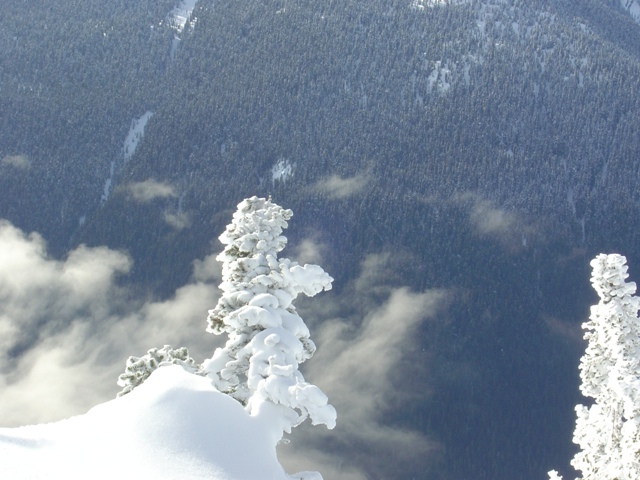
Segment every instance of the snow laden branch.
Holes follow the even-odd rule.
[[[635,295],[637,284],[625,281],[628,277],[625,257],[615,254],[608,255],[600,254],[590,263],[593,269],[591,281],[600,299],[599,303],[591,308],[590,319],[582,325],[588,345],[580,363],[581,389],[583,395],[594,399],[594,404],[589,407],[581,405],[576,406],[577,417],[573,441],[581,447],[570,464],[582,473],[581,480],[638,480],[640,469],[640,324],[638,320],[639,300]],[[551,480],[562,479],[555,470],[548,473]]]
[[[330,429],[335,426],[336,412],[320,389],[304,380],[298,366],[314,354],[316,348],[310,337],[308,328],[296,311],[293,302],[300,293],[310,296],[331,288],[332,278],[318,265],[300,265],[287,259],[278,259],[278,255],[286,245],[286,238],[281,234],[293,212],[282,208],[268,199],[252,197],[240,203],[231,223],[219,238],[226,248],[216,257],[223,264],[221,289],[223,293],[214,309],[209,311],[207,331],[216,334],[228,334],[228,340],[223,348],[216,349],[212,358],[204,362],[203,368],[218,390],[226,393],[242,403],[252,415],[277,415],[282,421],[282,432],[288,432],[309,417],[314,425],[323,423]]]
[[[119,397],[129,393],[145,381],[151,374],[155,370],[161,366],[170,365],[179,365],[188,372],[197,374],[200,367],[189,355],[188,349],[185,347],[174,349],[169,345],[165,345],[162,349],[153,348],[141,357],[132,356],[127,359],[125,372],[119,376],[117,384],[124,389],[116,395]]]

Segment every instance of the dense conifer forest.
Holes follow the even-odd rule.
[[[543,478],[549,468],[567,466],[572,453],[573,406],[579,401],[577,362],[584,345],[557,332],[579,328],[594,298],[588,283],[588,262],[597,252],[618,252],[640,266],[640,24],[615,0],[476,0],[440,3],[426,0],[260,1],[200,0],[182,30],[169,17],[175,0],[32,0],[26,3],[0,0],[0,216],[26,232],[37,231],[45,238],[53,255],[61,257],[80,244],[126,250],[136,263],[124,281],[149,295],[167,296],[190,278],[193,262],[219,247],[213,244],[239,200],[253,195],[268,196],[295,213],[288,239],[293,247],[310,238],[323,248],[322,266],[334,277],[335,296],[349,292],[368,258],[380,260],[378,284],[387,288],[408,286],[413,290],[446,289],[452,296],[439,321],[422,324],[420,340],[426,366],[415,377],[416,397],[388,407],[386,422],[426,433],[442,446],[437,456],[413,457],[401,467],[376,460],[376,478],[488,479]],[[367,469],[367,446],[342,444],[337,433],[329,453],[352,449],[354,462]],[[134,153],[123,148],[133,122],[151,111]],[[135,196],[132,185],[166,186],[161,195]],[[422,362],[418,348],[412,362]],[[360,306],[350,305],[355,319]]]

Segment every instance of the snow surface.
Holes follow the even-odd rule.
[[[144,135],[144,130],[148,121],[154,113],[150,111],[148,111],[140,117],[132,120],[130,128],[123,145],[123,149],[124,161],[127,162],[134,154],[138,144]],[[116,160],[112,160],[110,167],[110,175],[105,182],[103,189],[103,193],[101,197],[101,204],[103,204],[109,199],[114,178],[117,168]]]
[[[182,39],[178,35],[182,34],[189,21],[191,28],[193,28],[198,18],[192,16],[193,11],[198,0],[183,0],[167,14],[167,20],[169,25],[176,33],[172,41],[170,49],[170,59],[173,60]]]
[[[113,179],[115,173],[116,163],[113,159],[110,166],[110,174],[109,178],[105,182],[103,189],[103,193],[101,199],[101,204],[104,204],[108,199],[110,195]]]
[[[288,159],[280,158],[272,167],[271,171],[272,175],[272,181],[285,181],[293,176],[293,165]]]
[[[636,22],[640,23],[640,3],[636,0],[621,0],[621,3],[624,8],[629,11],[629,12],[632,17]]]
[[[197,0],[182,0],[174,9],[169,12],[168,17],[171,25],[179,34],[183,31],[195,7]]]
[[[236,400],[215,390],[208,379],[188,373],[178,365],[160,367],[141,385],[129,394],[97,406],[84,415],[53,423],[15,428],[0,428],[0,468],[3,478],[15,480],[38,479],[94,480],[120,478],[200,480],[291,480],[295,478],[318,478],[317,474],[287,475],[277,459],[275,447],[281,431],[269,416],[250,416]]]
[[[127,162],[134,154],[138,144],[144,134],[144,130],[148,121],[154,113],[148,110],[147,112],[137,119],[132,120],[130,129],[125,139],[123,148],[124,150],[124,158]]]
[[[470,3],[470,0],[413,0],[411,4],[413,8],[420,9],[424,9],[425,7],[432,8],[443,6],[454,5],[461,5],[465,4]]]

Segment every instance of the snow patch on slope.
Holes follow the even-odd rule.
[[[291,163],[290,160],[284,158],[280,158],[272,167],[271,171],[272,175],[272,182],[281,181],[285,181],[292,177],[293,175],[294,164]]]
[[[273,430],[278,427],[268,418],[251,417],[238,402],[214,389],[209,380],[189,373],[176,365],[159,368],[141,385],[129,394],[97,406],[84,415],[54,423],[16,428],[0,428],[0,461],[3,477],[18,480],[36,478],[81,480],[87,479],[144,478],[194,480],[289,480],[306,477],[300,473],[295,477],[288,476],[277,460]]]
[[[128,162],[135,152],[139,142],[144,135],[144,130],[148,121],[154,113],[150,111],[148,111],[139,118],[132,120],[131,125],[123,144],[123,153],[124,163]],[[118,167],[116,160],[112,160],[110,167],[110,172],[109,177],[105,182],[101,199],[101,204],[104,204],[110,196],[112,186]]]
[[[427,79],[427,91],[431,94],[434,90],[440,93],[447,93],[451,86],[451,71],[447,63],[444,64],[440,61],[432,62],[430,74]]]
[[[442,6],[453,5],[460,5],[470,3],[471,0],[412,0],[411,7],[416,9],[433,8]]]
[[[640,23],[640,2],[637,0],[620,0],[622,5],[624,9],[628,11],[634,20],[638,23]]]
[[[179,33],[182,33],[188,21],[194,21],[191,18],[192,13],[198,0],[182,0],[174,9],[170,11],[167,17],[170,26]]]
[[[182,0],[178,5],[167,14],[167,21],[170,27],[176,32],[172,41],[170,49],[170,59],[173,60],[180,44],[182,40],[179,35],[183,33],[188,23],[192,30],[197,21],[196,17],[192,16],[193,11],[198,0]]]
[[[450,48],[446,57],[427,58],[426,52],[421,66],[413,71],[403,92],[403,101],[422,109],[427,98],[432,95],[452,95],[457,85],[471,87],[483,65],[485,57],[498,54],[509,62],[514,62],[534,80],[532,94],[538,96],[542,83],[536,78],[542,74],[552,81],[563,81],[571,87],[584,88],[589,82],[596,81],[586,47],[575,40],[580,35],[589,33],[588,26],[577,21],[572,28],[556,28],[556,24],[562,20],[555,13],[513,0],[482,0],[478,1],[456,0],[412,0],[411,5],[417,15],[434,8],[456,8],[463,5],[470,10],[473,20],[471,32],[477,42],[466,52]],[[630,9],[639,7],[640,0],[625,0],[624,5]]]
[[[144,130],[148,121],[154,113],[148,110],[144,115],[137,119],[132,120],[130,129],[124,141],[124,157],[126,163],[134,154],[138,144],[144,134]]]
[[[103,188],[103,192],[101,198],[101,204],[104,204],[108,199],[110,195],[111,191],[112,184],[115,173],[116,162],[113,159],[110,166],[110,177],[106,180]]]

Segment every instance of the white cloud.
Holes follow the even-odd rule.
[[[497,208],[488,201],[478,200],[473,207],[470,213],[470,219],[472,223],[477,229],[478,233],[482,235],[493,235],[497,236],[508,235],[518,227],[518,223],[517,218],[514,214],[503,209]]]
[[[118,390],[115,382],[129,355],[141,356],[150,348],[164,345],[187,346],[197,362],[207,357],[227,339],[204,333],[207,311],[217,302],[220,267],[213,254],[195,262],[192,281],[177,290],[171,298],[162,301],[132,299],[127,291],[118,286],[117,276],[126,274],[132,263],[125,254],[104,248],[79,247],[61,261],[47,257],[45,242],[37,234],[27,235],[4,221],[0,226],[0,348],[0,427],[56,420],[87,411],[91,407],[115,396]],[[390,409],[430,396],[428,385],[417,385],[412,372],[430,367],[414,357],[422,346],[418,333],[423,322],[435,322],[446,307],[448,293],[441,291],[414,292],[405,287],[389,287],[398,258],[374,254],[363,261],[361,275],[343,293],[329,292],[301,303],[300,313],[310,326],[319,351],[304,367],[305,378],[322,388],[338,411],[338,426],[333,431],[307,425],[295,429],[291,445],[279,447],[279,456],[289,472],[316,469],[332,480],[363,480],[371,477],[370,472],[390,472],[393,464],[423,464],[440,459],[440,445],[423,432],[388,422]],[[298,248],[311,261],[324,247],[312,241]]]
[[[552,334],[563,338],[568,341],[568,343],[572,344],[582,350],[586,347],[586,341],[584,338],[584,332],[580,323],[572,322],[564,320],[548,315],[543,317],[544,323]]]
[[[66,261],[58,261],[47,258],[45,241],[37,234],[27,235],[3,220],[0,224],[0,263],[3,267],[0,271],[0,328],[4,331],[14,331],[14,335],[4,336],[0,359],[13,349],[26,347],[62,324],[69,324],[79,315],[100,315],[107,307],[105,297],[112,295],[113,279],[117,274],[126,273],[130,266],[130,261],[124,254],[103,248],[90,249],[82,246],[70,253]]]
[[[207,256],[203,260],[198,259],[193,261],[193,280],[199,282],[219,282],[222,277],[222,265],[216,258],[218,254],[215,253]]]
[[[130,184],[125,187],[127,191],[136,202],[146,203],[158,198],[175,198],[177,195],[174,187],[167,183],[161,182],[151,179],[144,181]]]
[[[294,247],[294,254],[293,256],[298,263],[303,264],[311,263],[312,264],[321,264],[324,253],[325,253],[326,247],[321,243],[312,238],[304,238],[299,244]]]
[[[491,201],[484,199],[473,193],[466,193],[455,197],[451,200],[455,203],[468,206],[469,210],[468,219],[476,235],[492,239],[498,242],[506,249],[510,251],[519,251],[534,242],[539,242],[543,240],[536,225],[519,213],[496,205]]]
[[[188,347],[193,357],[199,360],[209,356],[222,339],[204,333],[206,313],[217,301],[217,288],[208,281],[219,281],[215,267],[205,260],[197,264],[193,281],[177,290],[172,298],[162,301],[132,299],[117,283],[117,276],[128,273],[131,263],[125,254],[104,248],[77,247],[63,262],[47,257],[45,242],[36,234],[26,235],[5,221],[0,223],[0,322],[0,427],[50,421],[81,413],[98,403],[115,396],[117,375],[123,371],[126,358],[131,355],[140,356],[150,348],[168,344]]]
[[[182,230],[191,226],[191,218],[189,214],[182,212],[174,213],[168,212],[164,212],[164,218],[165,222],[172,227],[177,230]]]
[[[377,283],[385,283],[384,271],[390,261],[386,255],[377,255],[366,258],[359,280],[339,298],[329,299],[333,307],[326,308],[327,300],[320,297],[314,300],[313,311],[305,314],[322,316],[322,312],[338,313],[337,317],[326,319],[312,330],[312,337],[319,347],[317,353],[305,366],[305,376],[324,391],[338,411],[338,426],[330,432],[320,428],[300,428],[294,432],[291,444],[282,449],[280,457],[287,469],[292,471],[303,468],[318,469],[328,478],[336,480],[357,480],[371,478],[371,472],[376,472],[382,478],[390,474],[394,465],[436,461],[441,452],[441,446],[422,432],[390,424],[386,419],[390,410],[409,400],[428,397],[430,393],[426,385],[420,386],[417,392],[411,369],[427,368],[424,364],[407,368],[407,361],[419,347],[418,328],[424,321],[434,321],[446,305],[449,293],[439,290],[416,293],[405,287],[386,289],[387,295],[382,302],[372,299],[372,292],[367,289],[375,284],[375,272],[380,265],[386,265],[377,277]],[[346,312],[353,311],[354,305],[364,306],[362,316],[344,317],[336,309]],[[385,289],[380,285],[374,289],[377,295]],[[393,452],[393,465],[390,462],[389,452]]]
[[[368,174],[361,174],[348,178],[343,178],[337,175],[333,175],[328,178],[321,180],[315,184],[314,189],[319,192],[324,193],[331,199],[344,199],[361,193],[366,187],[369,181],[369,177]]]
[[[345,458],[334,453],[323,452],[321,448],[316,449],[300,447],[298,440],[304,440],[304,437],[293,440],[289,445],[280,447],[279,459],[287,472],[313,471],[317,471],[321,473],[324,479],[339,480],[368,480],[371,478],[358,467],[350,464],[345,464]],[[307,433],[309,437],[313,437],[316,433],[317,427]],[[339,432],[334,432],[334,435],[339,435]],[[286,453],[282,454],[283,449]]]
[[[333,394],[334,402],[342,403],[343,423],[354,435],[363,435],[371,441],[387,442],[389,431],[380,432],[379,425],[364,420],[377,420],[387,404],[385,397],[390,393],[388,389],[393,386],[402,374],[397,369],[404,353],[409,350],[411,341],[419,324],[436,313],[438,306],[442,301],[442,292],[413,293],[407,287],[394,290],[383,305],[367,314],[362,324],[356,329],[348,322],[337,320],[323,324],[316,338],[323,349],[319,351],[310,367],[309,374],[320,381]],[[392,432],[403,438],[406,432]],[[396,391],[393,395],[404,395],[403,391]],[[410,379],[401,379],[405,382],[410,383]]]
[[[0,160],[0,165],[4,165],[13,167],[19,169],[27,169],[30,167],[31,163],[28,158],[24,155],[8,155]]]

